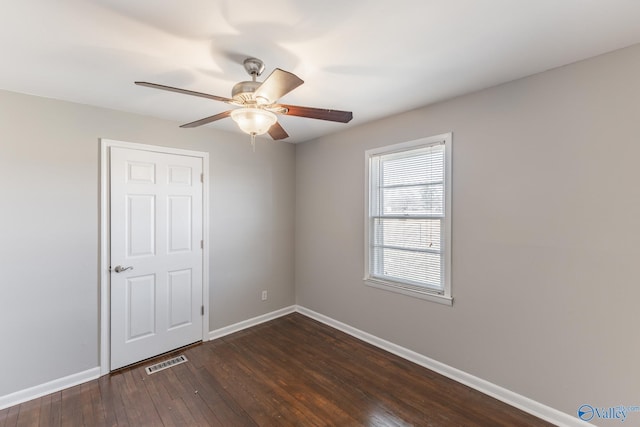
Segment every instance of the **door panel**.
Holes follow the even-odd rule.
[[[193,313],[192,306],[192,295],[193,289],[191,268],[185,270],[169,272],[168,278],[170,298],[169,315],[169,328],[172,329],[191,324],[194,320],[191,315]]]
[[[203,284],[201,239],[203,227],[203,197],[200,176],[202,172],[202,158],[117,147],[110,148],[111,261],[111,369],[116,369],[197,341],[202,339],[201,309]],[[132,268],[119,272],[114,271],[115,266]]]
[[[155,211],[156,201],[154,195],[129,195],[127,198],[127,203],[125,212],[127,224],[126,232],[126,241],[127,253],[129,258],[143,256],[153,256],[155,249]]]
[[[126,289],[127,294],[125,316],[125,322],[128,333],[126,338],[126,342],[130,342],[134,340],[150,336],[155,334],[155,325],[156,311],[155,302],[156,298],[155,293],[156,287],[155,275],[148,275],[144,276],[127,278]]]
[[[191,224],[192,214],[191,216],[192,201],[190,196],[173,196],[168,199],[169,210],[168,227],[168,235],[169,239],[168,250],[170,253],[191,251],[192,238],[191,233],[193,229],[193,224]]]

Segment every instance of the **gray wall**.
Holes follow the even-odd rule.
[[[640,234],[640,44],[636,46],[328,136],[296,147],[296,297],[299,304],[575,416],[578,405],[640,405],[639,275]],[[455,304],[453,308],[369,287],[363,285],[364,150],[441,133],[453,131],[453,238],[452,287]]]
[[[294,304],[294,272],[293,268],[294,218],[295,146],[285,142],[259,141],[253,154],[248,136],[205,128],[188,130],[180,129],[176,123],[60,101],[0,91],[0,359],[0,396],[99,366],[99,137],[210,152],[210,243],[210,326],[212,330]],[[268,301],[262,302],[259,295],[264,288],[270,292]]]

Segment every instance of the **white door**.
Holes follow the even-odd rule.
[[[110,243],[111,289],[110,293],[111,345],[111,370],[116,369],[197,341],[202,339],[202,321],[203,253],[201,248],[203,224],[202,158],[117,147],[110,147]]]

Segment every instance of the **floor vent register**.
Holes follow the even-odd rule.
[[[163,361],[147,367],[145,369],[148,375],[158,372],[162,370],[167,369],[180,364],[187,362],[189,360],[183,355],[179,355],[179,356]]]

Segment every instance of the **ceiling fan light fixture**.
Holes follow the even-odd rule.
[[[276,115],[274,113],[258,108],[252,108],[249,107],[232,110],[230,114],[232,118],[238,125],[243,132],[252,135],[261,135],[269,131],[272,125],[276,123],[277,119]]]
[[[231,116],[243,132],[249,134],[255,150],[255,136],[267,133],[274,140],[289,138],[288,134],[278,122],[276,114],[301,117],[345,123],[349,122],[353,116],[352,112],[329,109],[325,109],[282,104],[276,103],[280,99],[305,82],[293,73],[276,68],[271,73],[264,81],[260,82],[256,79],[264,70],[264,64],[261,60],[254,58],[247,58],[243,63],[246,71],[251,77],[251,81],[243,81],[236,84],[232,89],[232,94],[230,98],[158,84],[141,81],[136,81],[134,84],[147,87],[220,101],[240,108],[232,109],[195,121],[181,125],[180,128],[192,128],[208,124]]]

